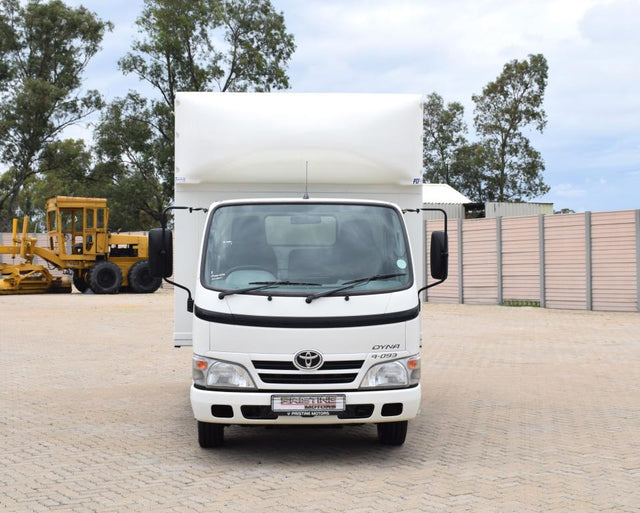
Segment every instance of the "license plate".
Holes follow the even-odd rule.
[[[276,413],[280,413],[293,416],[318,416],[327,415],[344,411],[345,407],[345,395],[335,394],[324,394],[322,395],[276,395],[272,396],[272,410]]]

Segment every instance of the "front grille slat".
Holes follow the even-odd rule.
[[[328,374],[302,373],[289,374],[261,373],[260,378],[264,383],[275,384],[341,384],[353,382],[357,378],[357,373]]]
[[[298,370],[291,361],[258,361],[254,360],[252,362],[255,368],[259,370]]]
[[[360,369],[364,363],[364,360],[354,360],[350,361],[328,361],[323,363],[319,370],[343,370]]]

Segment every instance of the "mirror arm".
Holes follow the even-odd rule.
[[[444,217],[444,230],[445,234],[447,234],[447,230],[448,218],[446,211],[440,208],[417,208],[415,209],[402,209],[403,214],[404,213],[411,212],[418,213],[418,214],[423,211],[437,211],[442,213]]]
[[[167,215],[170,210],[188,210],[190,214],[196,211],[201,211],[206,214],[209,210],[206,208],[198,208],[182,206],[168,206],[163,210],[161,218],[161,225],[163,232],[163,241],[167,223]],[[172,281],[165,277],[163,277],[164,281],[172,285],[185,291],[188,295],[187,302],[187,312],[192,313],[194,309],[194,301],[190,289],[182,285]],[[163,247],[161,254],[166,254],[166,249]]]
[[[444,253],[448,256],[448,217],[446,211],[440,208],[424,208],[408,209],[402,209],[402,213],[413,212],[419,214],[424,211],[437,211],[442,213],[444,217],[444,229],[446,245]],[[446,278],[430,284],[426,285],[418,290],[418,297],[420,293],[430,288],[438,285],[444,282]]]
[[[418,290],[418,295],[422,292],[430,288],[438,285],[444,282],[446,280],[440,280],[438,281],[427,285],[423,287]]]

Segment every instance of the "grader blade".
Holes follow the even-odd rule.
[[[27,263],[19,264],[0,264],[0,295],[21,294],[50,293],[71,293],[71,284],[70,280],[64,277],[54,277],[44,266]]]

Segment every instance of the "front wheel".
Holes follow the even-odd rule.
[[[78,291],[82,293],[89,289],[89,285],[87,279],[87,275],[86,271],[82,276],[78,270],[74,270],[73,275],[73,284]]]
[[[214,448],[222,446],[224,442],[224,425],[197,421],[198,431],[198,441],[201,448]]]
[[[405,441],[408,427],[408,421],[396,421],[398,422],[379,423],[377,426],[378,437],[379,443],[383,445],[398,446],[402,445]]]

